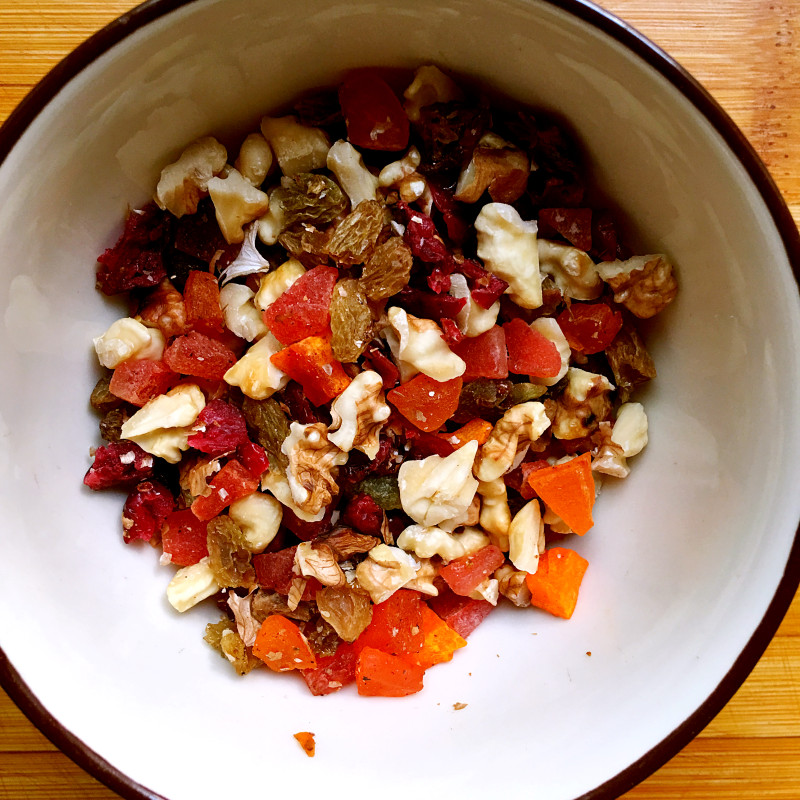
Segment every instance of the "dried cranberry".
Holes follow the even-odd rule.
[[[379,374],[383,382],[384,389],[388,390],[396,386],[399,381],[400,375],[399,371],[394,363],[383,351],[377,344],[371,343],[364,352],[365,365]]]
[[[356,450],[351,451],[347,464],[340,468],[339,477],[339,483],[343,492],[352,492],[359,483],[369,476],[383,476],[395,474],[399,469],[399,454],[391,440],[386,437],[380,437],[378,451],[374,459],[369,460],[367,456]]]
[[[327,507],[321,520],[312,522],[306,521],[297,516],[292,510],[287,507],[283,508],[282,524],[298,538],[304,541],[309,541],[318,537],[329,531],[332,526],[331,520],[333,509],[333,504]]]
[[[153,475],[154,458],[133,442],[119,441],[97,448],[93,464],[84,476],[84,484],[94,490],[122,487],[147,479]]]
[[[265,450],[261,445],[252,442],[248,441],[238,446],[237,451],[237,457],[249,472],[255,477],[259,478],[269,467],[269,459]]]
[[[402,201],[397,203],[396,207],[402,214],[406,223],[404,239],[410,248],[414,256],[427,263],[435,263],[445,260],[448,256],[448,251],[444,242],[438,234],[433,220],[427,215],[410,207]]]
[[[140,210],[133,210],[128,215],[122,235],[113,247],[104,251],[98,258],[100,266],[97,271],[97,286],[105,295],[112,295],[138,288],[156,287],[166,276],[163,254],[169,232],[169,216],[151,203]]]
[[[538,221],[539,227],[539,236],[548,239],[558,235],[580,250],[589,251],[592,246],[592,210],[588,208],[542,208],[539,213]]]
[[[415,316],[438,321],[444,317],[454,318],[463,308],[466,303],[466,298],[459,298],[446,294],[439,295],[410,287],[405,287],[397,296],[398,302],[410,313]]]
[[[605,210],[599,210],[594,212],[592,220],[591,244],[590,256],[597,261],[609,261],[617,258],[617,236],[616,225],[610,212]]]
[[[465,242],[469,229],[469,223],[459,214],[458,203],[452,193],[439,186],[434,181],[429,181],[428,185],[434,205],[441,214],[447,230],[447,234],[451,241],[460,246]]]
[[[439,321],[443,332],[443,336],[449,347],[459,343],[464,339],[464,335],[460,330],[454,320],[449,318],[443,318]]]
[[[143,481],[130,493],[124,504],[122,517],[123,537],[126,543],[138,540],[148,541],[159,532],[166,519],[173,509],[175,504],[175,499],[169,490],[162,484],[156,481]]]
[[[360,493],[353,496],[342,515],[342,523],[364,534],[379,537],[381,533],[384,511],[369,494]]]
[[[486,270],[477,262],[471,259],[465,259],[457,268],[460,273],[467,277],[472,299],[482,308],[489,309],[503,294],[508,287],[508,283]]]
[[[324,412],[312,405],[299,383],[291,379],[279,395],[280,400],[287,408],[289,417],[294,421],[304,424],[312,424],[320,422],[330,422],[325,416]]]
[[[220,399],[216,399],[208,403],[199,414],[193,426],[194,433],[189,436],[187,442],[189,446],[202,452],[216,456],[233,450],[249,441],[246,423],[243,413],[235,406]]]
[[[174,246],[176,250],[205,262],[206,267],[217,251],[226,249],[227,244],[221,232],[217,221],[213,204],[208,197],[198,202],[197,213],[183,215],[175,224]]]

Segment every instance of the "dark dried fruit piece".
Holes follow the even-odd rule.
[[[143,481],[130,493],[124,505],[122,516],[123,538],[126,543],[138,540],[150,541],[159,532],[164,522],[174,507],[175,501],[173,496],[166,486],[156,481]]]
[[[123,487],[148,479],[153,475],[154,461],[153,456],[146,452],[135,443],[127,441],[110,443],[96,450],[93,464],[84,476],[84,484],[94,490]]]
[[[384,224],[384,206],[375,200],[364,200],[359,203],[353,211],[337,224],[327,244],[328,253],[340,265],[350,266],[363,263],[369,254],[375,247]]]
[[[347,642],[353,642],[369,624],[372,618],[372,606],[369,595],[363,592],[355,591],[349,587],[323,587],[317,591],[315,599],[321,616],[335,631],[341,639]]]
[[[637,387],[656,377],[656,369],[653,361],[636,329],[626,321],[614,340],[605,351],[605,355],[612,370],[620,402],[627,402]]]
[[[400,498],[397,476],[392,475],[390,476],[371,476],[362,481],[359,487],[360,491],[370,496],[379,507],[386,511],[403,509]]]
[[[90,404],[95,410],[104,414],[123,405],[124,401],[120,398],[112,393],[110,389],[111,374],[105,374],[99,378],[92,391],[90,397]]]
[[[354,529],[360,533],[372,537],[380,537],[384,514],[383,510],[369,493],[361,492],[353,497],[348,504],[342,516],[342,523]]]
[[[193,425],[194,432],[188,438],[187,442],[189,446],[208,454],[217,456],[233,450],[249,441],[245,418],[241,411],[235,406],[220,399],[215,399],[208,403],[202,410]]]
[[[303,222],[309,222],[317,224],[325,224],[332,221],[346,210],[348,202],[338,185],[331,179],[326,176],[314,173],[300,173],[282,181],[281,203],[284,213],[287,227]]]
[[[109,442],[119,442],[121,438],[121,431],[122,425],[126,422],[129,417],[128,411],[124,408],[115,408],[107,412],[102,418],[99,423],[99,429],[102,438]]]
[[[366,296],[359,281],[352,279],[344,279],[337,283],[333,292],[330,307],[330,317],[332,336],[331,345],[335,359],[344,363],[354,363],[367,347],[372,337],[373,318]]]
[[[413,264],[413,256],[411,251],[400,236],[392,236],[383,243],[378,245],[366,261],[360,281],[366,296],[371,300],[376,301],[389,298],[398,292],[407,285]]]
[[[398,202],[396,207],[402,214],[406,223],[404,239],[415,257],[427,263],[436,263],[446,260],[449,255],[447,247],[438,233],[434,222],[429,216],[409,206],[403,202]]]
[[[251,554],[247,547],[247,540],[238,525],[228,516],[222,515],[209,520],[207,531],[207,544],[209,556],[209,566],[220,585],[234,588],[238,587],[251,588],[256,584],[256,576],[251,560]]]
[[[452,418],[454,422],[462,424],[478,417],[494,422],[502,415],[500,407],[506,399],[511,391],[513,383],[502,379],[478,379],[464,384],[461,391],[458,408]]]
[[[224,617],[217,623],[208,623],[205,630],[204,640],[220,653],[234,668],[239,675],[246,674],[263,663],[247,648],[238,633],[234,621]]]

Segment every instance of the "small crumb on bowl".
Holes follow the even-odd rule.
[[[314,757],[315,753],[315,743],[314,734],[311,732],[299,732],[293,735],[294,737],[299,743],[308,757]]]
[[[453,704],[453,709],[457,711],[463,709],[467,707],[467,703],[457,702]]]

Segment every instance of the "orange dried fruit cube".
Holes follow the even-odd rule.
[[[525,579],[527,587],[531,593],[531,605],[542,609],[556,616],[569,619],[572,615],[576,606],[581,583],[589,562],[573,550],[560,547],[552,547],[540,555],[537,573],[527,575]]]
[[[422,622],[423,644],[421,649],[418,653],[410,655],[408,659],[422,668],[426,669],[437,664],[452,660],[454,652],[467,644],[466,640],[454,630],[426,605],[422,603]]]
[[[575,534],[584,535],[593,525],[592,510],[595,499],[595,485],[591,470],[591,457],[588,452],[562,463],[535,470],[528,476],[528,483],[545,504],[569,526]]]
[[[272,671],[281,672],[294,670],[316,669],[317,665],[316,658],[306,638],[295,623],[279,614],[273,614],[265,619],[260,628],[253,646],[253,654],[263,661]]]
[[[371,647],[365,647],[360,653],[356,668],[356,681],[358,694],[364,696],[403,697],[419,692],[423,687],[424,669],[402,658],[388,654]]]
[[[441,382],[420,373],[410,380],[388,392],[387,400],[395,406],[401,414],[415,426],[425,432],[436,432],[455,412],[458,406],[462,385],[461,377]]]

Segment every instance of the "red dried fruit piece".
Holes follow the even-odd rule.
[[[218,251],[224,251],[228,246],[219,228],[213,204],[209,197],[199,201],[196,213],[185,214],[176,221],[174,243],[175,249],[193,257],[208,264]]]
[[[410,313],[415,316],[438,321],[441,317],[448,317],[454,319],[463,308],[466,303],[466,298],[459,298],[446,294],[436,294],[406,286],[397,296],[398,303]]]
[[[187,442],[189,446],[202,452],[216,456],[232,451],[244,444],[249,442],[246,421],[240,409],[220,399],[216,399],[206,404],[201,411],[192,427],[195,432],[188,437]]]
[[[272,363],[300,384],[308,398],[315,406],[323,405],[339,395],[350,384],[351,380],[340,363],[334,358],[330,343],[325,339],[315,336],[310,336],[283,349],[271,357]]]
[[[162,484],[156,481],[143,481],[130,493],[125,502],[122,515],[123,538],[126,543],[138,540],[150,541],[159,532],[165,520],[174,507],[175,500],[171,492]]]
[[[333,503],[325,508],[322,520],[311,522],[304,520],[297,516],[292,510],[287,507],[283,508],[282,524],[298,538],[304,541],[310,541],[321,536],[332,528],[331,519],[333,511]]]
[[[457,270],[467,278],[470,289],[471,296],[474,302],[482,308],[488,310],[503,294],[508,287],[508,283],[486,270],[482,266],[472,259],[466,259],[457,266]]]
[[[193,331],[183,336],[176,337],[165,350],[163,359],[174,372],[213,381],[222,380],[225,373],[237,360],[234,352],[219,341],[197,331]]]
[[[586,355],[597,353],[606,349],[613,341],[623,324],[622,314],[604,303],[592,304],[573,302],[556,319],[571,348]]]
[[[358,659],[358,652],[353,643],[341,642],[338,647],[335,654],[331,656],[317,656],[317,669],[302,671],[302,676],[312,694],[317,696],[330,694],[354,682],[356,678],[355,672]]]
[[[438,430],[453,414],[458,406],[462,385],[462,378],[439,382],[421,373],[412,379],[387,393],[386,397],[411,423],[422,431],[428,433]]]
[[[408,144],[410,128],[407,115],[400,101],[386,81],[373,70],[358,70],[348,75],[339,89],[339,101],[347,128],[348,140],[355,146],[373,150],[390,151],[403,150]]]
[[[588,254],[596,261],[610,261],[617,258],[617,235],[616,226],[612,214],[605,210],[594,211],[592,222],[592,247]]]
[[[528,481],[531,474],[535,470],[549,467],[550,465],[546,459],[542,458],[534,461],[524,461],[515,469],[507,473],[503,477],[504,481],[507,486],[519,492],[523,499],[529,500],[536,496],[534,491]],[[574,440],[569,440],[570,444]]]
[[[399,370],[391,359],[375,344],[370,344],[365,351],[364,356],[365,366],[377,372],[381,376],[384,390],[388,390],[397,385],[400,375]]]
[[[515,374],[523,374],[541,378],[549,378],[557,376],[562,367],[561,356],[556,345],[536,329],[532,328],[521,319],[515,319],[503,325],[508,353],[508,370]]]
[[[165,393],[178,382],[179,376],[170,369],[164,362],[145,359],[130,359],[121,363],[114,371],[111,378],[109,389],[117,397],[139,407],[144,406],[148,401],[161,394]]]
[[[361,650],[365,647],[374,648],[382,652],[401,657],[420,652],[425,637],[422,628],[422,604],[418,592],[400,589],[383,602],[373,605],[371,622],[355,641],[357,649]]]
[[[465,337],[454,320],[449,318],[441,318],[439,322],[442,332],[443,337],[446,342],[451,348],[455,345],[463,341]]]
[[[100,266],[97,271],[97,286],[105,295],[112,295],[138,288],[156,287],[166,276],[163,257],[163,252],[169,228],[169,216],[152,202],[140,210],[132,210],[127,216],[123,233],[113,247],[104,251],[98,258]]]
[[[368,696],[401,697],[419,692],[423,687],[424,670],[398,657],[384,653],[374,648],[366,647],[361,651],[356,668],[356,682],[359,695]]]
[[[451,345],[452,351],[466,362],[466,372],[460,377],[466,382],[481,378],[501,379],[508,377],[508,370],[506,343],[506,335],[503,327],[496,325],[478,336],[464,338],[461,342]]]
[[[593,214],[591,208],[542,208],[539,213],[538,219],[539,229],[538,235],[542,238],[549,239],[556,235],[561,236],[576,248],[588,252],[592,247],[592,222]]]
[[[146,452],[135,443],[127,441],[119,441],[98,447],[95,453],[93,465],[89,469],[84,478],[84,484],[94,490],[123,487],[148,479],[153,475],[154,461],[153,456]]]
[[[196,497],[191,506],[192,512],[201,520],[209,520],[221,513],[228,506],[235,501],[251,494],[258,489],[259,481],[239,462],[232,458],[214,476],[210,482],[211,491],[209,495]]]
[[[251,474],[255,478],[260,478],[269,467],[269,458],[264,448],[260,445],[252,442],[248,440],[237,447],[237,458]]]
[[[446,260],[449,255],[448,249],[439,235],[432,219],[427,215],[412,208],[403,202],[398,202],[395,207],[403,214],[406,224],[404,239],[414,256],[427,263],[437,263]]]
[[[189,508],[171,512],[166,518],[161,528],[161,539],[163,552],[169,555],[171,563],[180,566],[190,566],[198,562],[208,555],[207,538],[207,532],[208,522],[199,520]]]
[[[474,630],[495,608],[488,601],[481,599],[474,599],[458,595],[448,589],[442,592],[436,597],[429,598],[428,603],[431,609],[451,628],[464,638],[468,637]]]
[[[288,595],[292,581],[296,576],[293,572],[294,559],[297,547],[294,546],[273,552],[267,552],[253,556],[252,562],[256,575],[256,581],[262,589],[274,591],[282,595]]]
[[[301,386],[296,381],[290,380],[286,386],[279,394],[280,402],[286,407],[290,420],[304,424],[311,424],[328,421],[310,402],[305,395]]]
[[[383,510],[370,495],[362,492],[353,496],[346,508],[341,519],[343,525],[350,527],[363,534],[380,537],[384,514]]]
[[[263,312],[264,319],[271,332],[283,345],[289,345],[311,336],[324,336],[330,332],[330,306],[334,287],[339,278],[339,272],[335,267],[319,266],[304,273]]]
[[[431,455],[446,457],[455,451],[454,445],[442,437],[433,433],[424,432],[399,416],[397,425],[402,431],[408,446],[410,458],[425,458]]]
[[[469,225],[459,212],[459,203],[455,200],[453,193],[439,186],[432,181],[428,181],[428,185],[434,205],[442,215],[447,231],[448,236],[456,245],[462,245],[469,230]]]
[[[219,286],[215,275],[197,269],[189,273],[184,289],[184,296],[187,324],[195,330],[210,335],[221,333],[225,329],[224,316],[221,307]]]
[[[440,569],[440,575],[455,593],[467,597],[480,584],[505,562],[505,557],[501,550],[494,545],[488,545],[474,553],[453,560]]]

